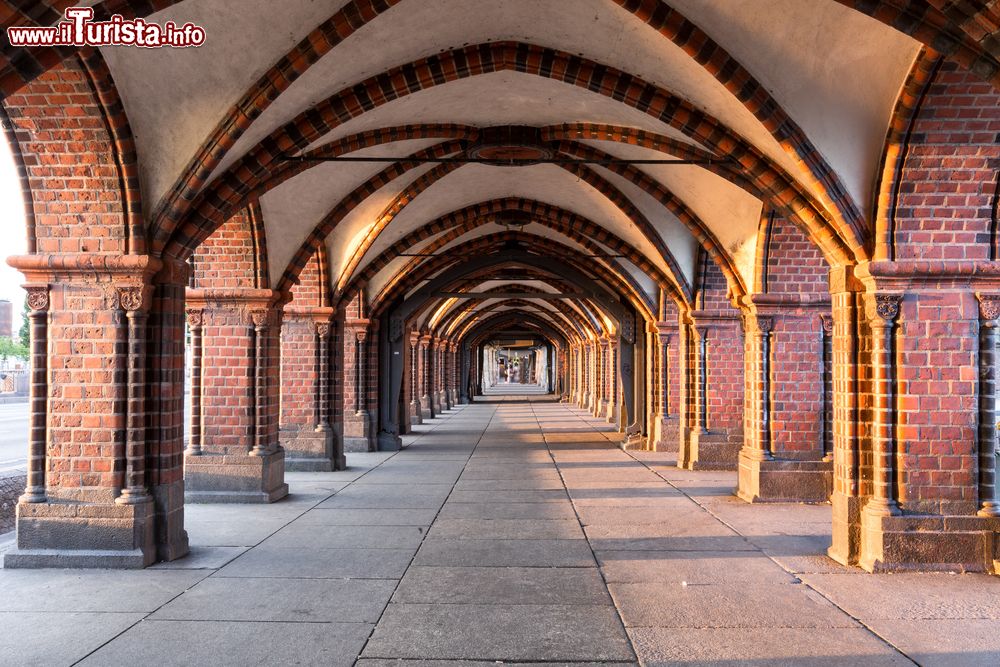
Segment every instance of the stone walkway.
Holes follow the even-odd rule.
[[[523,396],[457,409],[425,425],[401,453],[349,455],[349,472],[288,474],[293,495],[272,506],[188,506],[186,519],[194,550],[188,559],[136,572],[68,571],[0,571],[0,665],[338,665],[389,666],[516,662],[763,665],[768,664],[1000,664],[1000,578],[968,575],[871,575],[840,567],[822,556],[829,539],[830,507],[794,505],[749,506],[732,497],[732,473],[680,471],[665,455],[621,452],[601,422],[566,406]]]

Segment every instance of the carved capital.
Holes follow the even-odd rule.
[[[321,339],[325,339],[329,336],[331,328],[329,323],[316,323],[316,332],[317,336]]]
[[[822,329],[825,335],[833,335],[834,321],[832,315],[828,314],[821,314],[819,317]]]
[[[866,306],[866,313],[869,319],[874,323],[881,319],[885,324],[890,324],[894,322],[898,316],[900,311],[900,305],[903,298],[903,294],[877,294],[868,296]]]
[[[993,321],[1000,317],[1000,294],[983,294],[979,293],[977,297],[979,301],[979,311],[981,320],[988,321]]]
[[[756,316],[755,319],[756,327],[761,334],[769,334],[773,331],[774,325],[774,318],[767,316]]]
[[[186,309],[186,319],[190,328],[197,328],[203,326],[203,310],[199,309]]]
[[[364,343],[367,338],[367,331],[363,330],[360,330],[355,333],[357,343]]]
[[[50,304],[49,295],[49,286],[25,286],[27,294],[26,301],[29,309],[36,312],[43,312],[48,310]]]
[[[249,315],[250,321],[255,328],[263,328],[267,326],[268,322],[268,311],[264,310],[250,310]]]

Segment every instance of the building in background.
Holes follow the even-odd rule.
[[[11,338],[13,335],[13,306],[11,302],[7,300],[0,300],[0,337],[4,337]]]

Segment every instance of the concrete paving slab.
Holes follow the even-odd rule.
[[[839,667],[847,665],[883,666],[912,665],[911,662],[866,630],[858,628],[776,628],[763,632],[755,628],[686,628],[681,631],[675,628],[633,628],[629,633],[640,659],[645,667],[663,667],[682,664],[686,667],[727,665],[726,667],[775,665],[817,667]]]
[[[428,605],[390,604],[363,652],[363,657],[486,660],[580,661],[634,660],[634,654],[613,608],[600,606],[562,605]]]
[[[202,570],[150,571],[76,570],[4,570],[0,580],[0,611],[23,612],[151,612],[208,576],[210,572]]]
[[[765,581],[775,583],[793,583],[795,578],[770,559],[756,551],[599,551],[595,553],[605,578],[610,583],[664,583],[715,584],[721,582],[754,581]]]
[[[407,571],[392,599],[394,603],[435,604],[498,604],[507,605],[530,604],[558,604],[611,605],[612,601],[598,571],[593,568],[515,568],[493,567],[426,567],[414,566]]]
[[[199,546],[214,547],[248,547],[257,545],[290,523],[295,517],[284,519],[258,520],[244,519],[240,521],[210,521],[202,519],[190,519],[185,521],[185,528],[188,532],[190,542]]]
[[[433,566],[479,566],[502,567],[597,567],[589,545],[583,540],[453,540],[435,539],[429,537],[422,545],[414,561],[414,565]]]
[[[137,625],[89,657],[81,665],[87,667],[133,667],[138,664],[154,664],[160,667],[207,665],[226,667],[271,666],[277,664],[294,664],[302,666],[351,666],[371,630],[371,625],[339,623],[258,623],[203,621],[155,621],[147,620]]]
[[[231,577],[363,578],[400,579],[414,556],[414,549],[339,549],[333,550],[272,548],[261,546],[249,551],[217,572],[216,576]]]
[[[361,579],[227,578],[213,577],[199,583],[155,612],[150,618],[157,620],[270,621],[365,623],[377,622],[396,585],[395,580]]]
[[[439,519],[477,519],[481,520],[504,519],[576,519],[576,514],[573,507],[569,502],[561,503],[460,503],[448,502],[440,509]]]
[[[296,522],[282,529],[264,542],[263,546],[278,548],[317,549],[352,549],[356,548],[371,549],[414,549],[420,544],[427,530],[420,526],[339,526],[333,530],[317,530],[315,526]]]
[[[891,641],[892,645],[919,664],[928,667],[996,667],[1000,662],[1000,622],[996,619],[879,619],[866,622],[872,631]]]
[[[21,667],[49,667],[57,665],[72,665],[141,620],[143,613],[50,613],[0,612],[0,622],[4,630],[0,634],[0,664]]]
[[[856,622],[815,591],[804,585],[749,582],[727,582],[721,577],[716,583],[691,585],[652,583],[631,584],[609,583],[609,589],[627,627],[713,628],[830,628],[859,627]]]
[[[189,555],[177,560],[168,562],[160,562],[150,566],[149,570],[184,570],[219,569],[246,551],[250,547],[222,547],[192,546]]]
[[[498,663],[494,661],[438,660],[412,660],[390,659],[363,659],[357,660],[356,667],[495,667]],[[504,661],[500,664],[509,665],[544,665],[544,667],[598,667],[610,665],[617,667],[638,667],[638,663],[611,661],[598,663],[584,662],[533,662]]]
[[[692,550],[701,551],[757,551],[758,547],[718,522],[702,520],[687,522],[632,525],[599,524],[585,527],[586,535],[594,549],[602,551],[631,550],[674,551]]]
[[[567,501],[569,497],[564,489],[534,490],[455,490],[447,500],[456,503],[481,503],[490,502],[499,503],[560,502]]]
[[[484,490],[561,490],[565,487],[557,474],[543,478],[535,476],[519,479],[468,479],[464,477],[458,481],[455,487],[456,492]]]
[[[337,508],[318,508],[309,511],[296,520],[296,525],[335,526],[430,526],[438,512],[434,509],[359,509]]]
[[[882,619],[985,619],[1000,620],[1000,577],[980,574],[966,574],[962,575],[942,573],[908,574],[852,574],[802,574],[803,580],[831,599],[849,613],[863,620]]]
[[[439,539],[485,539],[508,540],[562,539],[584,539],[584,535],[576,519],[495,519],[491,520],[439,518],[434,524],[430,533],[431,537]]]

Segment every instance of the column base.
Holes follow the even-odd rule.
[[[367,412],[354,413],[344,419],[343,426],[343,446],[345,452],[368,452],[375,451],[375,443],[372,438],[371,421]]]
[[[46,503],[20,503],[17,508],[17,548],[4,554],[4,569],[59,568],[141,569],[156,561],[156,551],[154,541],[154,503],[148,502],[131,505],[44,502]]]
[[[658,452],[676,453],[679,449],[679,434],[680,424],[678,418],[670,416],[661,416],[654,419],[654,431],[652,437],[652,450]]]
[[[420,413],[422,421],[432,419],[435,415],[432,405],[432,402],[430,396],[426,395],[420,398]]]
[[[411,425],[422,424],[423,420],[421,406],[418,401],[412,401],[409,405],[409,412],[411,423]]]
[[[992,517],[915,515],[883,516],[861,511],[860,535],[862,540],[858,565],[870,572],[931,571],[976,572],[995,572],[995,562],[998,558],[1000,519]]]
[[[279,432],[279,441],[285,452],[285,471],[322,472],[328,472],[336,469],[336,464],[334,450],[334,435],[332,430],[316,430],[306,427],[299,430],[283,430]]]
[[[377,443],[378,451],[398,451],[402,449],[402,439],[396,434],[383,432],[378,434]]]
[[[288,485],[284,483],[285,451],[280,450],[262,456],[240,455],[203,455],[185,457],[185,501],[189,503],[272,503],[288,496]]]
[[[688,459],[683,466],[678,462],[679,466],[692,470],[736,470],[738,466],[738,458],[741,444],[727,432],[702,432],[698,430],[692,430],[689,434],[689,444]]]
[[[759,459],[741,450],[739,457],[739,480],[737,494],[742,500],[752,503],[767,502],[806,502],[819,503],[828,501],[832,492],[833,472],[831,461],[802,461],[782,459]]]
[[[864,504],[864,499],[854,496],[849,496],[835,490],[830,498],[832,509],[832,543],[827,553],[830,558],[845,566],[856,566],[858,562],[860,545],[860,522],[861,510]]]

